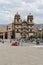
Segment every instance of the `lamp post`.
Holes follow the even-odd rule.
[[[36,34],[36,38],[38,38],[38,29],[37,27]]]
[[[40,31],[39,29],[40,33],[40,35],[39,35],[42,42],[42,29],[40,27]]]
[[[3,34],[3,39],[5,39],[5,31]]]

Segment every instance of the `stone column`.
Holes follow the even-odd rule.
[[[9,31],[8,34],[8,39],[11,39],[11,35]]]
[[[3,39],[5,39],[5,31],[3,34]]]

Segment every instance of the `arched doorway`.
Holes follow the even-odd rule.
[[[14,39],[15,37],[15,31],[13,30],[12,32],[11,39]]]
[[[9,38],[8,37],[8,35],[6,31],[5,33],[5,39]]]
[[[3,39],[3,35],[0,35],[0,38]]]

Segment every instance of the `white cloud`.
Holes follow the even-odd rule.
[[[0,0],[0,4],[6,3],[7,4],[11,3],[10,2],[9,0]]]
[[[37,21],[41,23],[43,23],[43,18],[42,20],[43,14],[43,0],[17,0],[19,1],[15,0],[0,0],[0,4],[2,4],[0,8],[0,18],[7,20],[9,20],[9,22],[13,20],[14,15],[17,11],[21,14],[21,18],[22,17],[25,19],[30,12],[34,15],[35,21],[37,24]],[[41,18],[41,19],[38,18],[42,17]],[[2,7],[2,5],[3,5],[3,6]],[[2,11],[3,11],[3,12],[2,13]]]
[[[34,19],[34,23],[38,22],[36,23],[39,24],[43,23],[43,18],[37,17]]]
[[[3,19],[5,18],[6,19],[10,17],[11,16],[13,15],[9,12],[7,11],[2,11],[1,13],[0,11],[0,16],[4,18]]]
[[[0,11],[0,17],[1,15],[0,20],[2,20],[3,22],[5,21],[7,22],[3,23],[2,24],[11,23],[13,20],[13,14],[9,13],[11,12],[6,11],[2,11],[1,13]],[[1,24],[1,21],[0,22]]]

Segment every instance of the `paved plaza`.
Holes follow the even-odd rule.
[[[43,65],[43,46],[41,45],[38,46],[36,45],[22,46],[12,46],[8,44],[0,44],[0,65]]]

